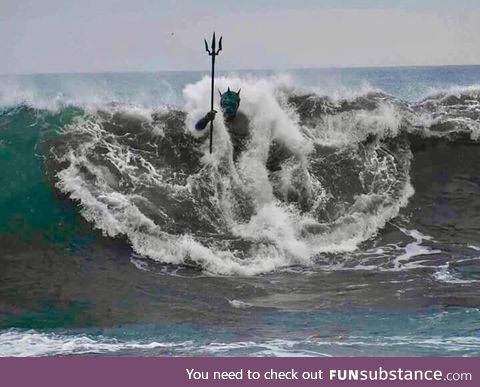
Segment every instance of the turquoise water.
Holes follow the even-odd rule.
[[[341,310],[327,310],[320,312],[268,312],[252,326],[233,329],[221,325],[199,326],[190,323],[161,325],[132,325],[110,328],[56,328],[29,330],[19,328],[6,330],[0,335],[0,347],[4,356],[44,356],[77,354],[93,354],[127,356],[336,356],[479,356],[478,348],[480,343],[478,322],[480,313],[479,309],[462,309],[440,310],[433,308],[421,311]],[[58,325],[68,325],[72,322],[60,315],[56,315]],[[250,330],[261,327],[262,337],[252,336]],[[27,326],[32,322],[25,319]]]

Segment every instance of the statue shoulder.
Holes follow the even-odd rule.
[[[237,114],[236,119],[234,119],[240,123],[244,123],[248,125],[249,124],[249,120],[245,113],[241,112],[243,111],[238,111]]]

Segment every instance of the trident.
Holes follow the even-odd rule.
[[[204,39],[205,43],[205,48],[208,53],[212,58],[211,82],[211,112],[214,107],[214,78],[215,62],[215,58],[219,53],[222,49],[222,37],[220,37],[218,44],[218,49],[216,49],[216,42],[215,33],[214,31],[211,45],[211,49],[209,49],[206,39]],[[213,119],[210,123],[210,146],[209,144],[210,155],[212,152],[213,128]]]

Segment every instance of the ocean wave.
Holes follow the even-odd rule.
[[[0,333],[0,357],[27,357],[87,355],[162,356],[267,356],[271,357],[346,356],[360,355],[367,356],[378,356],[378,353],[394,353],[399,356],[413,353],[420,354],[425,353],[455,356],[460,353],[464,356],[476,356],[480,347],[480,339],[475,336],[382,336],[375,337],[367,336],[344,335],[340,337],[324,338],[310,337],[302,340],[274,339],[258,341],[220,341],[206,342],[189,340],[185,341],[163,341],[144,339],[122,339],[100,335],[68,334],[11,329]]]
[[[407,206],[414,194],[410,173],[419,141],[429,144],[440,138],[454,145],[457,140],[476,142],[479,134],[479,91],[473,88],[437,93],[417,103],[406,102],[376,90],[368,89],[345,98],[313,94],[301,94],[284,78],[255,78],[221,77],[216,81],[219,88],[242,88],[242,110],[250,122],[251,138],[239,158],[233,159],[233,143],[227,127],[220,119],[215,121],[214,153],[210,155],[203,134],[192,130],[194,122],[205,113],[210,90],[209,78],[188,85],[183,92],[184,107],[141,103],[132,98],[128,101],[113,102],[114,96],[93,92],[73,98],[60,97],[49,102],[15,85],[9,85],[15,92],[1,94],[2,118],[31,114],[48,128],[54,116],[57,135],[45,141],[44,166],[56,189],[78,203],[82,216],[107,237],[125,237],[137,254],[164,263],[192,266],[213,274],[255,275],[293,266],[311,267],[326,254],[351,252],[376,235]],[[412,255],[426,251],[435,253],[436,249],[423,249],[417,240],[390,262],[395,267],[403,267]],[[272,172],[266,166],[273,148],[281,150],[276,161],[282,168]],[[417,247],[412,254],[409,247]]]
[[[153,115],[150,120],[129,112],[96,112],[65,128],[60,139],[52,148],[58,165],[67,166],[57,171],[57,188],[81,204],[83,216],[110,237],[125,235],[137,253],[166,263],[199,265],[205,270],[219,274],[259,274],[292,265],[311,265],[315,256],[324,252],[352,251],[362,242],[372,236],[406,204],[413,191],[409,181],[408,172],[411,155],[402,138],[392,144],[382,143],[383,139],[398,139],[399,121],[391,118],[393,108],[385,107],[384,98],[376,95],[371,98],[365,96],[348,106],[340,103],[340,109],[352,114],[352,126],[343,133],[349,140],[339,141],[319,139],[322,127],[310,125],[305,118],[305,105],[313,100],[308,96],[299,100],[295,94],[292,98],[274,83],[264,80],[246,80],[219,78],[219,87],[243,87],[242,112],[250,119],[251,139],[237,162],[232,161],[232,144],[226,125],[218,119],[215,134],[215,152],[210,156],[206,150],[207,143],[191,135],[190,129],[202,113],[209,86],[207,78],[185,89],[186,113],[175,111]],[[281,160],[282,170],[272,173],[265,166],[272,142],[283,148],[289,156]],[[356,174],[354,189],[350,182],[336,180],[334,175]],[[372,107],[369,112],[362,108],[362,102]],[[373,141],[367,142],[368,135],[379,136]],[[332,169],[332,159],[338,159],[337,167]],[[344,196],[342,205],[335,196]]]

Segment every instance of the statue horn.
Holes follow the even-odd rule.
[[[236,94],[239,96],[240,95],[241,87],[237,92]]]
[[[222,96],[223,95],[219,89],[218,88],[218,92],[220,96],[221,98]]]

